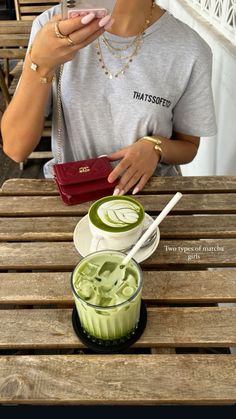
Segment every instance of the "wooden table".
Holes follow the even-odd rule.
[[[131,405],[184,404],[234,404],[236,400],[236,356],[229,353],[227,348],[236,346],[236,306],[221,307],[218,303],[236,303],[236,177],[183,177],[168,178],[162,177],[151,180],[141,195],[136,197],[145,206],[145,211],[155,217],[177,190],[185,195],[160,226],[161,236],[160,244],[152,256],[141,264],[144,274],[144,287],[143,296],[148,308],[148,322],[144,333],[131,349],[122,354],[110,355],[93,354],[85,348],[73,331],[71,319],[73,299],[70,287],[70,273],[81,257],[77,252],[72,241],[73,230],[78,222],[86,213],[91,203],[74,206],[65,206],[60,199],[53,181],[18,179],[5,181],[0,196],[0,324],[0,402],[10,404],[82,404],[87,405],[114,404]],[[220,354],[218,348],[225,348]]]

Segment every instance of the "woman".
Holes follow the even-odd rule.
[[[60,6],[56,6],[38,17],[33,24],[29,52],[26,57],[20,84],[2,120],[2,131],[5,153],[18,162],[24,160],[36,146],[40,138],[44,122],[44,117],[53,109],[52,149],[55,159],[45,164],[45,177],[52,176],[52,166],[61,152],[63,162],[91,158],[105,154],[114,162],[114,168],[107,181],[111,182],[120,178],[114,194],[121,195],[130,190],[134,194],[140,191],[152,175],[178,175],[178,165],[192,161],[198,150],[200,137],[214,135],[216,131],[211,85],[211,69],[212,55],[210,49],[197,33],[149,0],[117,0],[111,16],[98,19],[92,13],[86,16],[60,20]],[[63,143],[59,152],[57,142],[57,118],[58,68],[64,63],[61,79],[61,104],[62,108],[61,135]],[[52,81],[55,72],[57,77]]]

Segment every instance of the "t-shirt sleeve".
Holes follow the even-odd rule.
[[[184,91],[173,110],[173,130],[188,135],[202,137],[215,135],[217,131],[216,125],[212,86],[212,53],[209,47],[206,46],[194,63],[188,82]]]

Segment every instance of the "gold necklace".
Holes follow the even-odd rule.
[[[109,50],[110,54],[116,58],[123,60],[127,60],[132,58],[137,52],[140,47],[139,39],[136,39],[135,37],[135,42],[131,42],[133,43],[128,47],[124,48],[125,49],[112,48],[108,45],[105,43],[104,43],[106,48]],[[129,51],[131,48],[132,46],[132,51],[133,52]],[[122,51],[120,53],[116,52],[118,51]],[[100,46],[99,44],[101,51],[101,43]],[[103,39],[102,40],[103,42]]]
[[[102,40],[105,45],[110,51],[114,56],[114,52],[112,51],[116,51],[120,52],[125,51],[129,49],[134,45],[136,44],[138,39],[140,35],[142,35],[145,30],[150,23],[151,18],[152,16],[153,10],[156,6],[155,0],[153,0],[152,3],[151,11],[150,15],[148,19],[145,19],[145,21],[144,25],[141,30],[138,34],[132,41],[127,44],[122,46],[123,47],[114,47],[111,43],[105,36],[104,33],[101,37]],[[120,58],[119,56],[116,57]]]
[[[115,73],[112,73],[107,66],[104,60],[100,40],[98,37],[96,44],[97,52],[98,59],[102,69],[106,75],[111,79],[118,78],[121,74],[123,75],[129,67],[130,63],[132,63],[134,56],[136,56],[138,52],[141,47],[141,43],[143,38],[143,34],[149,25],[152,18],[153,11],[156,5],[153,0],[150,13],[148,17],[145,21],[144,25],[141,30],[135,38],[130,44],[126,44],[126,48],[122,49],[117,49],[113,47],[110,43],[105,43],[105,45],[109,51],[113,50],[112,55],[116,58],[125,59],[126,61],[124,65]],[[114,51],[123,51],[128,50],[132,46],[134,47],[132,53],[125,57],[124,55],[123,57],[115,54]]]
[[[113,46],[109,40],[104,36],[104,33],[102,36],[102,40],[106,47],[111,51],[116,51],[120,52],[125,51],[131,48],[137,41],[139,35],[138,35],[128,44],[119,48]]]
[[[125,53],[128,53],[129,49],[130,51],[132,47],[134,50],[138,42],[138,40],[136,37],[135,40],[129,45],[127,45],[123,48],[116,48],[111,45],[104,37],[102,34],[102,41],[105,46],[109,51],[111,55],[112,55],[116,58],[124,59],[127,58],[127,54],[126,56]]]
[[[138,43],[132,54],[127,57],[126,59],[127,61],[121,69],[115,73],[111,73],[111,72],[106,65],[104,61],[102,53],[101,48],[100,42],[98,40],[98,51],[97,53],[99,57],[99,60],[101,67],[104,71],[105,75],[107,75],[110,79],[119,78],[117,77],[121,74],[124,74],[127,69],[129,68],[129,64],[132,63],[133,59],[134,56],[137,55],[139,49],[141,45]]]

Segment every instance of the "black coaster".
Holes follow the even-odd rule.
[[[73,307],[72,316],[72,321],[73,327],[75,332],[79,338],[87,347],[95,352],[102,353],[117,353],[121,352],[125,350],[137,341],[142,334],[145,329],[147,321],[147,311],[146,306],[143,300],[141,300],[140,319],[137,328],[132,332],[128,335],[120,339],[113,341],[108,341],[96,338],[88,335],[83,329],[81,325],[77,310],[75,306]]]

